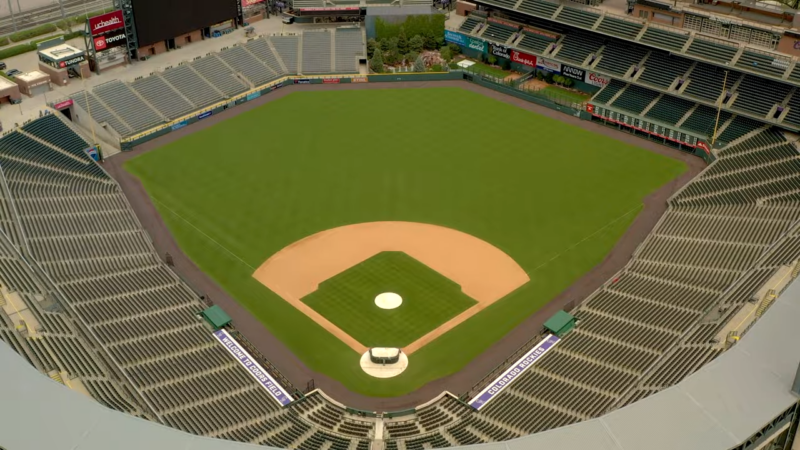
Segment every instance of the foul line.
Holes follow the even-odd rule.
[[[536,271],[555,260],[566,253],[567,253],[584,242],[592,238],[603,231],[630,214],[635,211],[641,208],[643,206],[639,205],[621,215],[597,230],[554,256],[531,270],[531,274]]]
[[[250,265],[241,258],[207,234],[185,218],[170,208],[165,204],[154,197],[151,199],[166,209],[175,216],[183,221],[216,245],[240,262],[250,269],[251,271],[255,271],[255,268]]]

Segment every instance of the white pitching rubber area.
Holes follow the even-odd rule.
[[[402,304],[402,297],[395,293],[380,293],[375,299],[375,303],[379,308],[384,309],[394,309],[398,307]]]

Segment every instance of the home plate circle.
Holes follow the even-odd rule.
[[[382,293],[378,295],[375,299],[375,303],[379,308],[384,309],[394,309],[398,307],[402,304],[402,297],[398,294],[388,292],[390,293]]]
[[[360,360],[361,368],[369,375],[378,378],[389,378],[394,377],[402,373],[408,366],[408,357],[398,348],[372,348],[363,354]]]

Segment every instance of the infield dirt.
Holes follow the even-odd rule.
[[[433,330],[403,349],[409,355],[458,325],[529,281],[528,275],[511,257],[489,243],[471,235],[441,226],[409,222],[373,222],[339,227],[314,234],[289,245],[269,258],[254,272],[253,277],[338,338],[358,353],[364,353],[368,348],[300,300],[316,290],[320,283],[381,252],[402,251],[460,285],[463,292],[477,301],[475,305]]]

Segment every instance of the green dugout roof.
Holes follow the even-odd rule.
[[[552,333],[560,337],[569,332],[574,327],[575,317],[564,311],[560,310],[553,316],[545,322],[544,327],[548,329]]]
[[[232,321],[232,319],[219,306],[215,305],[201,312],[201,315],[216,329],[220,329]]]

